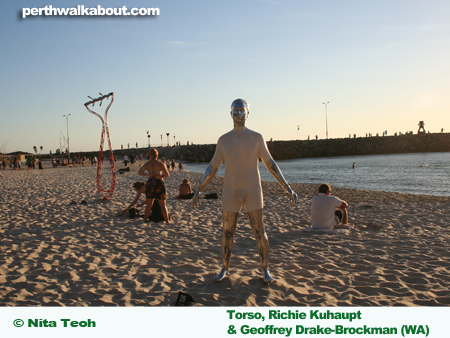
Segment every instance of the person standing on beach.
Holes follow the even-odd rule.
[[[268,238],[263,223],[263,198],[261,182],[258,164],[261,158],[267,168],[288,194],[293,204],[297,203],[297,195],[290,187],[268,150],[262,135],[246,128],[245,123],[249,113],[249,105],[245,100],[237,99],[231,104],[231,115],[234,125],[234,129],[219,138],[214,155],[193,198],[193,208],[198,206],[201,193],[217,173],[223,162],[226,163],[223,188],[222,201],[223,234],[222,241],[222,253],[223,265],[219,274],[215,277],[215,281],[221,281],[228,274],[238,216],[243,204],[249,218],[251,228],[256,238],[258,252],[261,259],[264,280],[267,284],[274,280],[269,271],[268,265],[269,245]]]
[[[126,167],[127,167],[129,160],[128,156],[125,154],[123,157],[123,162],[125,166]]]
[[[33,160],[32,157],[28,157],[26,160],[27,162],[28,170],[30,170],[32,168],[33,164],[33,162],[32,164]]]
[[[318,192],[318,196],[313,197],[311,204],[311,223],[313,228],[318,229],[349,229],[348,218],[348,203],[336,197],[331,195],[332,190],[330,185],[326,183],[322,183],[319,187]]]
[[[170,176],[164,163],[157,160],[158,156],[158,151],[155,149],[150,149],[150,160],[139,169],[138,174],[143,176],[147,176],[148,180],[146,184],[146,207],[144,217],[144,222],[148,222],[154,200],[157,200],[160,205],[162,214],[166,223],[169,223],[169,214],[167,210],[166,201],[167,197],[164,179]]]

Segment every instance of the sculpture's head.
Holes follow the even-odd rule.
[[[232,102],[231,109],[231,115],[233,119],[235,125],[244,125],[249,113],[249,105],[246,100],[241,99],[237,99]]]

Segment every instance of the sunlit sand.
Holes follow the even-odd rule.
[[[3,177],[0,181],[1,216],[0,221],[0,305],[15,306],[33,305],[90,306],[174,306],[179,290],[190,294],[199,306],[348,306],[412,306],[450,305],[450,270],[448,217],[450,209],[450,198],[382,192],[362,191],[333,187],[333,194],[349,202],[350,222],[357,226],[348,235],[303,232],[310,223],[310,200],[316,194],[317,186],[297,184],[292,185],[301,200],[293,207],[277,183],[263,182],[265,207],[264,219],[270,243],[270,270],[276,281],[270,285],[264,284],[255,241],[244,212],[240,215],[229,277],[218,283],[212,280],[221,267],[221,204],[220,197],[222,178],[215,178],[206,190],[219,192],[219,200],[204,200],[198,209],[191,210],[190,201],[175,199],[179,185],[186,176],[195,190],[202,174],[172,172],[166,182],[169,198],[166,204],[175,217],[171,224],[143,222],[142,218],[115,217],[116,212],[132,201],[135,195],[132,184],[142,178],[137,175],[139,164],[135,164],[131,171],[117,176],[116,190],[111,201],[100,203],[96,188],[96,168],[92,166],[25,171],[2,171]],[[370,223],[383,226],[382,230],[365,227]],[[86,199],[87,205],[79,204]]]

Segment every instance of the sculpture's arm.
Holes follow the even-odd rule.
[[[193,197],[192,208],[196,208],[200,203],[200,199],[201,193],[215,176],[218,170],[219,169],[213,166],[214,165],[209,164],[201,181],[200,184]]]
[[[268,170],[272,175],[275,178],[285,191],[289,194],[291,202],[294,204],[297,202],[298,198],[297,194],[293,191],[285,179],[283,175],[276,162],[271,158],[268,161],[264,162],[265,165]]]
[[[297,202],[298,198],[297,194],[293,191],[285,179],[282,173],[277,164],[273,159],[268,150],[267,145],[262,136],[260,136],[259,149],[259,157],[264,163],[266,167],[271,174],[288,194],[292,203],[294,204]]]

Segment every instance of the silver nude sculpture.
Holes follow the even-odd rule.
[[[290,197],[291,202],[295,204],[298,198],[285,179],[278,166],[270,154],[262,135],[247,128],[245,124],[249,114],[249,105],[244,99],[236,99],[231,106],[231,114],[234,124],[234,128],[219,138],[214,155],[207,169],[193,198],[192,208],[196,208],[200,201],[201,193],[217,173],[223,162],[226,163],[222,196],[222,210],[223,226],[222,249],[223,266],[219,274],[215,277],[215,281],[221,281],[228,274],[238,216],[243,205],[248,215],[252,230],[256,238],[258,252],[261,258],[264,282],[270,283],[274,280],[269,271],[268,265],[269,245],[263,222],[263,195],[260,174],[258,166],[260,158],[269,171],[279,183]]]

